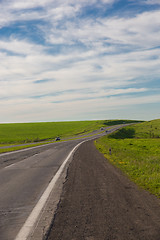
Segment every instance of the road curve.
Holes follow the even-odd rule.
[[[36,153],[35,150],[25,152],[24,159],[20,161],[15,162],[10,165],[0,169],[0,230],[0,238],[4,240],[13,240],[16,236],[20,229],[45,190],[52,178],[55,174],[67,156],[77,143],[77,141],[71,141],[73,142],[58,143],[46,148],[45,150]],[[19,158],[19,152],[17,158]],[[16,153],[13,154],[16,155]]]
[[[85,141],[99,137],[105,134],[105,131],[96,136],[89,136],[83,139],[74,140],[62,142],[58,142],[42,146],[34,147],[30,149],[26,149],[8,153],[4,154],[0,154],[0,239],[5,240],[17,240],[16,237],[19,232],[39,200],[45,191],[47,187],[67,157],[77,144],[78,144],[85,140]],[[110,131],[114,131],[123,126],[116,126]],[[58,187],[56,191],[60,191]],[[39,235],[36,239],[40,239]],[[23,240],[28,238],[24,238]]]
[[[44,240],[117,240],[160,240],[160,199],[139,188],[132,182],[118,169],[111,165],[97,149],[92,141],[89,141],[81,145],[75,153],[74,155],[68,171],[67,180],[64,185],[60,203],[59,203],[48,237]]]
[[[67,157],[75,147],[78,144],[84,141],[84,139],[78,139],[80,140],[75,140],[63,142],[58,142],[40,147],[36,147],[32,149],[21,150],[16,152],[8,153],[0,155],[0,239],[5,240],[9,240],[20,239],[16,237],[28,217],[51,181]],[[96,137],[92,137],[86,138],[85,141]],[[20,240],[28,239],[24,238]],[[100,134],[103,135],[104,133]]]

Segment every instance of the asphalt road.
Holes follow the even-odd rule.
[[[4,167],[0,169],[0,239],[5,240],[13,240],[22,226],[39,199],[51,180],[53,176],[57,171],[69,153],[79,141],[70,141],[68,142],[60,143],[56,143],[42,148],[38,148],[33,150],[16,153],[9,155],[3,155],[2,160],[0,156],[0,162],[3,166],[10,161],[11,165]]]
[[[36,147],[32,149],[21,150],[16,152],[8,153],[4,154],[0,154],[0,240],[11,240],[16,239],[16,237],[26,220],[37,203],[50,182],[68,155],[71,151],[76,145],[85,139],[81,139],[79,140],[75,140],[63,142],[58,142],[47,145],[40,147]],[[90,137],[86,139],[93,138],[94,137]]]
[[[28,217],[37,203],[40,199],[47,187],[55,175],[66,158],[76,145],[84,140],[83,138],[78,140],[74,140],[63,142],[57,142],[50,144],[42,146],[35,147],[30,149],[22,150],[17,151],[12,153],[0,154],[0,240],[17,240],[17,235]],[[95,136],[89,136],[84,139],[86,140],[95,138]],[[111,131],[113,131],[117,129],[116,125]],[[105,132],[98,135],[101,136],[105,134]],[[24,238],[19,240],[28,239],[24,237]],[[38,236],[37,239],[41,239]]]
[[[48,235],[45,240],[160,240],[160,200],[153,195],[138,187],[132,182],[117,168],[112,165],[96,148],[93,141],[89,141],[82,144],[74,154],[73,159],[69,167],[66,181],[64,184],[60,202],[59,203]]]

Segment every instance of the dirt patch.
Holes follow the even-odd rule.
[[[73,160],[70,165],[66,182],[65,182],[62,196],[55,216],[48,240],[120,240],[160,240],[160,200],[154,196],[145,191],[140,189],[118,170],[107,161],[98,151],[95,147],[92,140],[81,145],[74,155]]]

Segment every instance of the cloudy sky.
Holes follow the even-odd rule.
[[[160,0],[0,0],[0,122],[21,122],[102,119],[138,119],[147,120],[160,118]]]

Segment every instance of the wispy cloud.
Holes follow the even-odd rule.
[[[146,10],[144,6],[151,4],[157,4],[157,1],[144,1],[140,3],[133,3],[142,10],[137,13],[124,15],[121,9],[125,8],[130,13],[130,0],[128,3],[128,7],[123,5],[123,1],[114,0],[62,1],[44,0],[26,1],[14,0],[12,1],[2,1],[1,5],[0,22],[0,56],[1,60],[0,69],[0,104],[3,117],[0,121],[8,121],[8,117],[14,121],[47,121],[65,119],[75,119],[75,113],[80,119],[99,118],[107,118],[107,111],[111,114],[109,118],[113,118],[110,109],[128,106],[139,106],[139,104],[159,103],[159,96],[156,90],[159,86],[160,67],[160,8]],[[152,118],[146,110],[145,118]],[[13,105],[17,115],[12,112]],[[29,113],[31,105],[34,111]],[[81,114],[76,113],[78,108]],[[43,111],[47,112],[44,116]],[[65,111],[66,108],[70,110]],[[17,113],[20,112],[21,116]]]
[[[158,0],[145,0],[145,3],[148,4],[160,4],[160,1]]]

